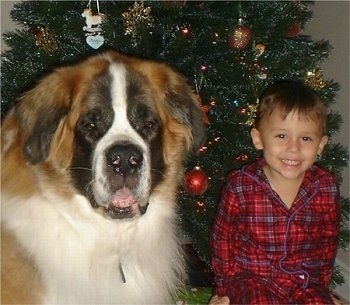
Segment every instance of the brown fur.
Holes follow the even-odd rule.
[[[1,238],[1,258],[2,262],[1,267],[1,304],[39,304],[42,287],[42,284],[38,276],[33,261],[25,253],[22,247],[18,244],[13,236],[2,227]],[[17,288],[21,286],[21,290]]]

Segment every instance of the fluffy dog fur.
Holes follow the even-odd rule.
[[[203,144],[204,134],[200,106],[195,95],[182,76],[163,64],[133,58],[111,51],[88,59],[80,63],[60,68],[43,78],[34,88],[23,95],[4,120],[2,126],[2,201],[1,264],[2,304],[85,304],[158,304],[173,303],[173,297],[185,278],[184,262],[177,234],[176,193],[183,171],[183,164],[187,154],[195,151]]]

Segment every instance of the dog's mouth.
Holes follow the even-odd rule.
[[[147,211],[148,203],[146,205],[142,206],[138,203],[136,198],[129,188],[124,187],[121,189],[117,190],[115,194],[111,198],[111,199],[105,208],[105,213],[110,217],[114,219],[119,219],[132,218],[143,215]]]

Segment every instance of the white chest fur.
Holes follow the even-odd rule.
[[[92,209],[84,197],[77,196],[68,202],[58,201],[49,203],[40,198],[32,198],[18,209],[18,201],[16,210],[12,210],[9,202],[3,206],[6,210],[4,222],[15,234],[19,240],[33,257],[40,273],[46,291],[44,303],[49,304],[140,304],[144,303],[161,304],[172,302],[168,292],[180,283],[176,273],[183,269],[182,260],[174,234],[173,217],[174,217],[173,204],[165,203],[158,198],[153,198],[146,214],[138,219],[124,221],[107,219]],[[125,283],[119,267],[121,266],[125,277]]]

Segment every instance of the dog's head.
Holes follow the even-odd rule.
[[[23,132],[23,152],[27,160],[33,165],[60,168],[71,181],[77,191],[87,197],[94,207],[104,209],[110,218],[132,218],[146,212],[151,192],[160,191],[173,193],[182,175],[182,166],[187,153],[195,151],[203,144],[205,133],[202,121],[202,113],[196,96],[186,83],[184,78],[165,65],[128,57],[115,52],[109,52],[88,59],[74,66],[69,66],[58,69],[40,81],[36,87],[23,95],[15,110],[15,115]]]

